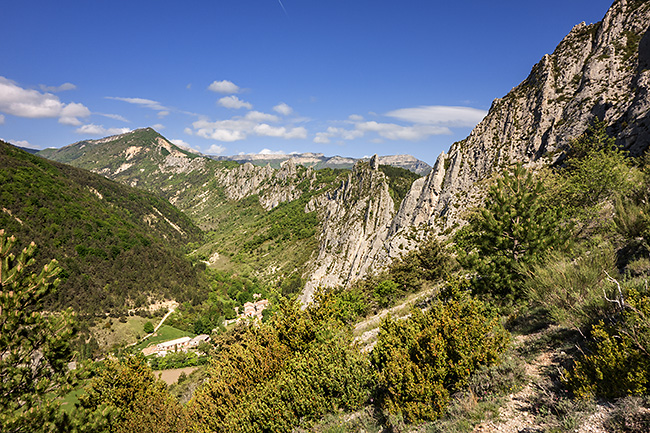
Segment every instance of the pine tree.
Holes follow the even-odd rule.
[[[520,296],[517,289],[523,277],[521,267],[539,261],[549,250],[563,246],[566,242],[567,237],[564,230],[559,223],[556,212],[543,206],[541,196],[543,187],[542,183],[533,179],[532,173],[518,164],[511,172],[506,171],[489,190],[484,207],[470,221],[469,225],[462,231],[458,238],[465,238],[458,244],[466,246],[466,251],[461,252],[461,261],[470,268],[476,271],[474,286],[477,292],[492,295],[504,301],[511,300]]]
[[[57,285],[60,268],[54,259],[38,273],[30,273],[36,246],[33,242],[16,256],[11,252],[16,240],[14,236],[9,237],[0,229],[0,409],[0,431],[5,433],[32,432],[51,432],[68,430],[70,426],[67,417],[63,412],[56,397],[66,393],[74,379],[74,372],[67,367],[72,354],[69,343],[74,333],[71,310],[61,313],[42,313],[40,303]]]

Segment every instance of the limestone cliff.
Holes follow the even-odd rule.
[[[494,101],[487,115],[466,139],[454,144],[439,156],[431,172],[425,177],[415,181],[386,230],[378,231],[372,244],[384,244],[375,248],[362,269],[378,268],[388,263],[396,256],[415,247],[418,239],[432,231],[440,235],[449,233],[462,224],[467,210],[480,201],[492,176],[511,163],[519,162],[535,167],[556,162],[564,157],[563,151],[572,138],[581,135],[595,118],[604,119],[609,125],[609,132],[633,155],[640,155],[650,144],[650,7],[650,2],[619,0],[614,3],[601,22],[589,25],[577,24],[552,53],[543,57],[527,78],[504,97]],[[329,268],[321,267],[312,280],[325,286],[350,280],[325,272]]]
[[[384,255],[384,244],[389,232],[390,226],[395,214],[395,206],[390,194],[386,177],[379,169],[378,157],[376,155],[368,162],[357,162],[347,179],[336,189],[315,197],[307,204],[306,211],[317,211],[323,226],[319,238],[320,247],[317,254],[308,265],[310,272],[307,284],[300,298],[303,303],[310,302],[314,291],[318,286],[329,287],[347,284],[367,274],[371,267],[377,263],[377,258]]]
[[[582,134],[596,117],[609,123],[609,132],[633,155],[640,155],[650,144],[650,32],[650,2],[617,0],[599,24],[577,24],[552,53],[543,57],[527,78],[504,97],[494,101],[487,115],[465,140],[453,144],[448,152],[441,154],[428,178],[415,183],[400,209],[391,229],[392,236],[411,226],[425,224],[440,233],[461,223],[464,211],[480,197],[485,188],[483,184],[497,171],[511,163],[520,162],[532,166],[555,162],[563,157],[563,151],[571,139]]]

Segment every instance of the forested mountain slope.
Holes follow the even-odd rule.
[[[54,299],[49,300],[50,308],[56,309],[71,306],[83,314],[121,313],[130,307],[143,305],[152,300],[166,299],[189,300],[205,291],[205,281],[185,256],[188,243],[201,241],[202,233],[188,218],[164,200],[146,192],[119,184],[87,171],[29,154],[5,142],[0,143],[0,226],[23,243],[33,241],[39,248],[37,266],[56,258],[63,269],[63,280]]]

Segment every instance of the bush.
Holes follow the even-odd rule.
[[[495,363],[508,344],[509,335],[501,325],[497,316],[491,313],[483,303],[463,292],[457,286],[446,289],[446,294],[427,311],[414,310],[410,318],[406,320],[395,320],[389,317],[382,323],[377,344],[372,353],[372,361],[379,373],[378,390],[383,410],[388,414],[399,415],[409,422],[435,419],[441,415],[449,399],[450,393],[456,392],[466,385],[472,372],[481,366]]]
[[[187,421],[184,409],[168,392],[164,383],[156,378],[143,356],[139,354],[122,360],[108,359],[98,366],[96,374],[90,382],[85,394],[80,395],[80,402],[89,421],[97,422],[95,426],[85,425],[84,431],[115,433],[134,433],[139,432],[168,433],[184,431]]]
[[[144,325],[143,330],[145,333],[150,334],[154,332],[154,326],[151,321],[147,321]]]
[[[268,324],[257,326],[241,326],[231,335],[225,335],[215,342],[220,348],[209,370],[210,379],[197,391],[188,408],[196,421],[194,428],[200,432],[272,431],[289,432],[299,424],[307,424],[327,413],[342,409],[351,410],[360,407],[369,397],[372,380],[372,373],[368,359],[353,346],[349,329],[310,310],[301,310],[296,303],[285,301]]]
[[[621,297],[617,299],[621,306],[621,310],[617,317],[613,317],[612,324],[606,325],[602,322],[592,327],[593,341],[585,355],[576,361],[575,366],[566,376],[566,383],[578,397],[587,398],[593,395],[614,398],[630,395],[650,395],[650,297],[647,290],[641,292],[632,289],[628,292],[626,300]]]
[[[382,308],[390,304],[399,290],[399,286],[392,280],[384,280],[375,286],[374,293],[376,299],[378,303]]]
[[[445,244],[432,237],[423,243],[418,250],[410,252],[392,263],[389,269],[389,276],[400,288],[400,290],[407,292],[413,292],[419,290],[425,281],[435,281],[441,278],[453,268],[454,262],[449,253]]]
[[[494,298],[499,304],[506,304],[522,297],[521,286],[524,279],[520,269],[540,262],[549,251],[565,248],[568,239],[567,232],[558,221],[556,211],[545,206],[541,197],[545,187],[542,182],[533,178],[532,172],[520,165],[516,165],[512,171],[505,171],[488,192],[484,207],[471,217],[468,225],[456,233],[455,238],[461,263],[467,268],[476,272],[473,284],[475,292]]]

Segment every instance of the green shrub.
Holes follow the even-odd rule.
[[[374,293],[379,305],[383,307],[388,305],[392,302],[399,290],[399,286],[394,281],[389,279],[381,282],[375,286]]]
[[[397,284],[403,292],[413,292],[419,290],[425,281],[437,281],[452,270],[454,263],[446,245],[437,239],[432,237],[420,245],[418,249],[408,253],[393,262],[389,268],[389,278]]]
[[[566,382],[570,389],[579,397],[586,398],[593,395],[614,398],[629,395],[650,395],[650,297],[647,290],[640,292],[632,289],[628,293],[626,299],[615,299],[623,306],[618,316],[613,319],[611,325],[606,325],[602,322],[592,327],[592,335],[593,341],[585,355],[576,361],[575,366],[566,376]]]
[[[121,360],[107,359],[97,366],[96,374],[90,381],[85,393],[79,397],[81,406],[84,410],[81,414],[83,427],[82,432],[128,433],[145,432],[160,433],[183,432],[187,423],[186,412],[176,399],[169,394],[164,383],[156,377],[143,356],[139,354]]]
[[[241,327],[232,335],[223,336],[217,343],[220,348],[208,371],[210,378],[196,393],[188,407],[195,421],[194,431],[203,432],[273,431],[290,432],[299,424],[307,425],[325,414],[341,409],[350,410],[359,408],[369,397],[373,375],[368,358],[353,346],[349,329],[309,310],[301,310],[295,302],[284,302],[268,324]]]
[[[382,323],[377,344],[372,353],[372,361],[379,373],[378,390],[385,413],[402,416],[407,422],[435,419],[440,416],[449,400],[450,393],[457,391],[466,385],[472,372],[481,366],[495,363],[508,344],[509,336],[495,315],[490,313],[484,303],[455,288],[449,288],[444,299],[438,300],[427,312],[415,309],[408,320],[396,320],[389,317]]]
[[[154,332],[154,326],[152,322],[150,321],[146,321],[143,327],[143,331],[148,334],[150,334]]]

